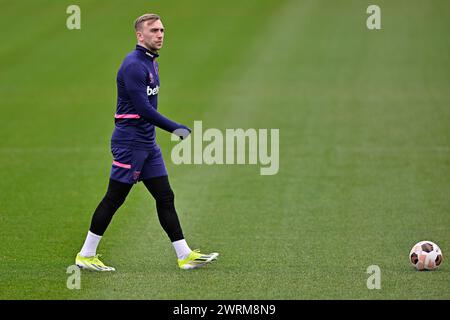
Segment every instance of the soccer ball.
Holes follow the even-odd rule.
[[[443,256],[441,251],[438,245],[430,241],[421,241],[414,245],[410,252],[409,257],[411,263],[416,269],[420,271],[425,270],[433,270],[439,267],[443,260]]]

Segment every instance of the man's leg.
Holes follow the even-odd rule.
[[[133,185],[124,183],[111,179],[110,179],[107,191],[104,197],[93,214],[90,227],[90,231],[96,235],[103,236],[115,213],[120,207],[123,204]]]
[[[161,225],[172,242],[183,240],[184,238],[174,203],[174,194],[170,186],[169,181],[167,176],[160,177],[157,177],[144,180],[143,183],[154,198],[156,202],[157,213]],[[191,251],[187,246],[187,255]]]
[[[161,225],[167,234],[171,241],[177,254],[179,267],[183,269],[194,269],[200,267],[209,263],[217,258],[218,253],[204,254],[191,250],[184,238],[174,203],[174,194],[169,183],[168,176],[161,176],[143,180],[146,187],[155,199],[158,217]]]
[[[95,211],[91,221],[91,225],[85,242],[81,251],[76,258],[76,263],[82,267],[94,270],[103,271],[111,271],[112,268],[105,270],[104,265],[96,256],[96,249],[104,233],[111,221],[113,216],[118,209],[124,202],[132,187],[138,180],[141,169],[146,159],[148,153],[146,152],[129,148],[122,148],[112,147],[113,160],[110,174],[110,178],[107,192]],[[102,268],[95,268],[99,266]]]
[[[100,261],[96,257],[96,251],[99,243],[103,235],[111,221],[114,214],[124,202],[133,185],[124,183],[111,179],[110,179],[107,191],[104,197],[101,201],[93,214],[89,231],[83,246],[76,260],[77,265],[90,269],[94,268],[98,268],[98,271],[111,271],[115,269],[107,267]]]

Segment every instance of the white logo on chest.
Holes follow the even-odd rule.
[[[159,91],[159,86],[154,87],[156,88],[152,88],[149,86],[147,86],[147,95],[149,96],[153,95],[157,95]]]

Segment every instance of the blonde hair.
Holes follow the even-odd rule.
[[[152,20],[156,21],[157,20],[161,20],[160,16],[156,14],[151,13],[147,13],[139,17],[135,20],[134,25],[136,31],[141,30],[142,30],[141,26],[143,22],[148,21],[152,21]]]

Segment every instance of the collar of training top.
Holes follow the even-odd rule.
[[[159,54],[151,52],[151,51],[144,47],[138,44],[136,46],[136,50],[138,50],[144,53],[153,59],[159,56]]]

